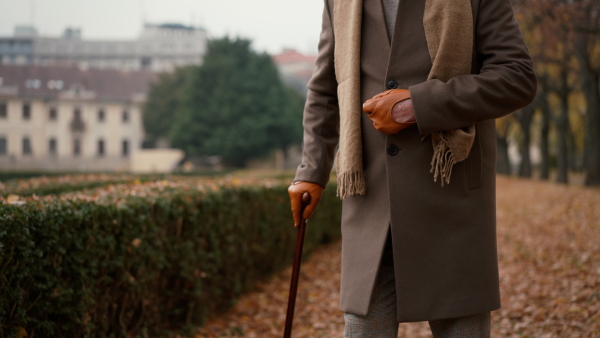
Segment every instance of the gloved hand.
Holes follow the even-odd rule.
[[[376,95],[363,104],[363,110],[373,122],[373,126],[379,131],[387,135],[395,134],[402,130],[416,124],[416,119],[410,98],[410,94],[409,90],[403,89],[391,89]]]
[[[306,207],[303,214],[303,219],[309,219],[312,215],[321,198],[323,187],[317,184],[303,181],[297,181],[292,183],[288,189],[288,193],[290,197],[291,206],[294,222],[294,226],[296,227],[300,225],[301,215],[300,215],[303,193],[308,192],[311,198],[310,203]]]

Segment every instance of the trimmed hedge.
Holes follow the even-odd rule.
[[[104,188],[112,185],[141,183],[163,179],[165,175],[140,175],[134,176],[130,175],[86,174],[80,174],[78,175],[67,175],[43,176],[22,180],[9,180],[4,182],[0,182],[0,195],[5,195],[14,194],[23,197],[35,195],[39,196],[54,195],[58,195],[71,192],[83,191],[89,189]]]
[[[202,179],[211,180],[222,178],[231,172],[223,171],[218,173],[206,172],[179,173],[175,175],[171,174],[138,174],[134,176],[129,174],[97,173],[60,174],[56,173],[22,179],[0,180],[0,196],[6,196],[10,194],[14,194],[23,197],[35,195],[39,196],[56,195],[100,188],[105,188],[113,185],[122,184],[138,184],[161,180],[173,180],[178,181],[184,179]],[[293,175],[284,174],[274,178],[289,181],[293,179]]]
[[[24,197],[35,195],[39,196],[54,195],[58,195],[70,192],[81,191],[86,189],[90,189],[106,187],[112,185],[119,184],[134,183],[134,179],[122,180],[100,181],[90,181],[73,184],[65,184],[61,183],[49,184],[43,186],[23,189],[6,189],[1,192],[5,195],[14,194]]]
[[[35,337],[102,337],[159,336],[200,325],[210,315],[230,307],[240,295],[268,276],[291,264],[296,233],[292,227],[286,186],[221,188],[217,191],[204,192],[180,189],[165,190],[160,195],[151,197],[125,197],[114,204],[100,204],[81,200],[42,202],[31,201],[21,206],[0,204],[0,337],[14,336],[22,328]],[[340,237],[341,202],[335,197],[335,187],[328,187],[306,233],[305,250],[307,254],[318,245]]]

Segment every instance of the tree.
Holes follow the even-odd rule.
[[[543,53],[548,50],[556,52],[557,46],[562,52],[554,55],[557,59],[561,57],[570,64],[573,57],[577,62],[576,70],[580,73],[577,81],[580,85],[585,98],[586,107],[585,114],[586,123],[585,140],[585,163],[586,185],[600,185],[600,0],[522,0],[517,2],[521,4],[543,34],[543,41],[537,41],[540,46],[539,50]],[[560,120],[567,123],[568,119],[564,117],[568,100],[564,94],[556,93],[561,97]],[[558,84],[562,89],[566,88],[565,82]],[[562,72],[560,76],[564,82],[565,76]],[[561,144],[561,148],[566,148],[565,144]]]
[[[558,145],[557,168],[557,182],[562,183],[568,183],[569,155],[568,138],[571,132],[569,117],[569,98],[573,89],[569,84],[568,76],[569,76],[568,62],[564,62],[559,69],[559,85],[554,88],[554,91],[557,95],[559,99],[559,114],[556,116],[554,121],[558,131]]]
[[[496,171],[497,173],[510,176],[511,174],[511,167],[510,158],[508,152],[509,145],[508,140],[509,131],[511,127],[513,119],[512,116],[509,115],[496,120],[496,124],[497,154]]]
[[[264,53],[260,54],[253,51],[249,40],[225,38],[209,41],[203,65],[190,72],[176,120],[170,129],[169,136],[172,143],[175,147],[185,150],[188,155],[203,156],[221,155],[226,164],[233,166],[243,166],[247,160],[262,156],[276,148],[285,149],[292,143],[299,143],[302,137],[301,120],[303,99],[282,84],[277,69],[270,56]]]
[[[530,152],[531,140],[531,127],[534,114],[536,109],[535,104],[531,104],[514,113],[513,115],[521,128],[523,138],[520,151],[521,155],[521,162],[519,166],[519,170],[518,175],[521,177],[532,177],[532,168]]]
[[[600,2],[596,0],[576,0],[567,2],[570,7],[571,18],[570,23],[575,35],[575,41],[574,46],[575,54],[578,59],[583,91],[587,102],[586,123],[586,174],[585,185],[600,185]]]
[[[540,140],[540,153],[541,157],[540,172],[540,178],[544,180],[548,180],[550,176],[549,170],[550,168],[550,144],[549,139],[551,115],[550,105],[548,95],[549,91],[546,84],[546,75],[539,76],[540,92],[538,96],[541,113]]]
[[[157,81],[151,84],[148,95],[148,98],[143,107],[143,122],[146,135],[146,142],[151,145],[155,145],[156,141],[161,138],[167,138],[172,124],[176,120],[188,76],[198,66],[187,66],[178,68],[173,73],[164,73],[160,74]]]
[[[556,133],[556,148],[557,182],[568,183],[569,164],[573,162],[576,150],[569,118],[572,111],[570,103],[570,99],[577,88],[574,84],[579,83],[574,77],[577,67],[577,63],[572,51],[573,39],[568,24],[569,20],[563,0],[529,0],[527,1],[516,1],[519,5],[519,16],[524,23],[525,35],[535,62],[539,85],[537,98],[534,102],[532,109],[540,108],[542,116],[542,121],[540,133],[541,139],[542,164],[541,173],[542,178],[548,178],[549,153],[548,140],[550,121],[554,123]],[[520,122],[530,123],[525,115],[519,118]]]

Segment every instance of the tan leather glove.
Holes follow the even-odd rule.
[[[295,181],[288,189],[288,193],[290,197],[291,206],[294,222],[294,226],[296,227],[300,225],[301,218],[300,211],[301,211],[302,197],[303,193],[308,192],[311,198],[310,202],[304,211],[303,218],[308,219],[311,217],[315,209],[321,198],[323,187],[317,184],[303,181]]]
[[[363,110],[373,122],[374,128],[387,135],[395,134],[402,130],[415,124],[416,120],[412,107],[412,103],[406,107],[401,106],[400,102],[411,99],[409,90],[403,89],[391,89],[376,95],[363,104]]]

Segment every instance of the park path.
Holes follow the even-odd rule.
[[[591,337],[600,337],[600,243],[600,190],[513,178],[499,177],[497,199],[498,239],[502,308],[492,314],[492,337]],[[335,242],[316,250],[302,266],[293,332],[293,337],[343,337],[343,314],[338,310],[340,270],[340,242]],[[210,320],[192,337],[282,337],[291,269],[287,269],[258,287],[256,291],[242,297],[234,307],[226,313]],[[401,323],[399,337],[431,337],[427,323]]]

